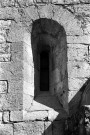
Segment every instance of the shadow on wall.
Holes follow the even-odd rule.
[[[89,78],[80,89],[70,102],[69,105],[69,116],[66,122],[67,122],[66,130],[65,134],[66,133],[65,135],[73,135],[71,134],[78,135],[89,135],[90,133],[90,125],[89,127],[90,123],[90,78]]]

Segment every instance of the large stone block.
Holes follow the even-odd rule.
[[[86,78],[68,78],[68,86],[69,90],[74,91],[74,90],[78,92],[80,89],[84,84],[87,80]]]
[[[50,4],[42,6],[40,6],[38,8],[38,10],[40,18],[50,18],[48,19],[52,18],[53,14],[53,6]]]
[[[46,111],[35,111],[31,112],[23,111],[23,120],[27,121],[26,120],[28,121],[29,120],[35,121],[33,120],[47,120],[48,118],[48,112]]]
[[[23,93],[23,79],[21,80],[11,80],[13,79],[9,80],[9,84],[8,91],[10,93]]]
[[[27,122],[15,123],[14,126],[14,135],[29,135],[27,134],[34,135],[42,135],[44,132],[44,122],[42,121],[36,121],[32,122]]]
[[[11,124],[0,124],[0,135],[13,135],[13,125]]]
[[[23,97],[21,93],[7,93],[9,94],[4,94],[0,95],[1,96],[0,99],[0,110],[11,110],[15,111],[21,109],[22,111],[23,105]]]
[[[90,44],[90,35],[88,34],[89,35],[77,36],[67,36],[67,43],[74,44],[79,44],[77,43],[86,44]]]
[[[78,20],[73,17],[75,16],[71,17],[73,16],[69,16],[68,20],[65,21],[67,21],[64,27],[66,31],[67,36],[68,35],[72,35],[70,36],[75,35],[83,35],[83,30],[81,24],[82,23]],[[64,20],[60,21],[63,22],[63,21]],[[64,18],[63,17],[63,19],[64,19]]]
[[[3,80],[4,81],[0,81],[0,93],[7,93],[8,91],[8,82]]]
[[[10,29],[7,37],[7,41],[12,42],[18,42],[23,41],[23,37],[24,29],[19,27],[19,26],[14,23],[13,23],[11,28]]]
[[[9,28],[11,24],[11,20],[0,20],[0,28],[9,29]]]
[[[79,23],[79,22],[76,18],[75,20],[75,16],[70,12],[66,9],[62,7],[60,7],[54,6],[53,10],[54,14],[52,18],[53,19],[63,26],[65,30],[67,35],[83,35],[83,31],[81,27],[81,23]]]
[[[14,6],[15,2],[14,0],[8,1],[10,0],[1,0],[0,2],[2,7],[10,6]]]
[[[32,5],[34,1],[32,0],[18,0],[17,4],[18,3],[19,3],[21,7]]]
[[[23,121],[23,111],[11,111],[10,114],[10,121]]]
[[[68,61],[68,77],[73,78],[77,78],[78,77],[79,78],[90,77],[90,66],[88,62],[86,61],[81,62],[83,61]]]
[[[30,17],[33,21],[39,19],[38,11],[36,7],[34,6],[29,7],[25,8],[25,12],[27,13],[29,19]]]

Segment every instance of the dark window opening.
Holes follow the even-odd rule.
[[[42,51],[40,54],[40,91],[49,91],[49,52],[47,51]]]

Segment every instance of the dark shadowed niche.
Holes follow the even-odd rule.
[[[64,109],[64,110],[68,112],[68,83],[67,64],[67,49],[66,34],[64,29],[60,24],[53,20],[44,18],[42,18],[33,22],[31,37],[32,48],[34,65],[34,87],[35,89],[34,94],[35,100],[39,102],[55,109],[60,109],[60,107]],[[56,100],[58,100],[59,106],[57,105]],[[52,97],[53,99],[54,105],[52,105]],[[45,101],[44,99],[45,97]],[[46,101],[47,99],[47,103]],[[49,101],[50,99],[50,103]]]

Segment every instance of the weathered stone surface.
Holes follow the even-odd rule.
[[[22,111],[23,105],[23,97],[21,93],[16,93],[18,94],[14,93],[7,93],[9,94],[4,94],[0,95],[0,110],[11,110],[15,111],[21,109]]]
[[[19,134],[24,135],[29,135],[27,134],[34,135],[42,135],[44,132],[44,122],[42,121],[35,121],[33,122],[27,122],[15,123],[14,126],[14,135],[21,135]]]
[[[10,121],[23,121],[24,120],[23,117],[23,111],[11,111],[10,114]]]
[[[64,4],[64,0],[52,0],[52,3],[57,4]]]
[[[53,14],[53,6],[50,4],[42,6],[40,6],[38,8],[38,10],[40,18],[52,18]]]
[[[37,9],[35,6],[30,6],[32,7],[27,7],[25,10],[28,16],[29,19],[30,17],[33,21],[39,19],[39,17]]]
[[[0,28],[8,29],[9,28],[11,24],[11,20],[0,20]]]
[[[76,42],[76,44],[80,43],[85,44],[90,44],[90,35],[88,34],[89,35],[77,36],[67,36],[67,43],[71,43],[75,44]]]
[[[0,112],[0,123],[2,123],[2,112]]]
[[[13,135],[13,128],[12,124],[0,124],[0,135]]]
[[[0,35],[0,43],[4,43],[6,41],[4,36],[2,35]]]
[[[44,120],[48,118],[48,114],[47,111],[37,111],[33,112],[35,111],[31,112],[26,111],[22,110],[24,111],[11,111],[10,114],[10,120],[13,121],[27,121],[32,120],[30,121],[39,120]]]
[[[3,80],[4,81],[0,81],[0,93],[7,93],[8,91],[8,82]]]
[[[68,87],[70,91],[74,91],[74,90],[78,92],[80,89],[84,84],[87,80],[88,79],[80,78],[68,78]]]
[[[0,54],[6,53],[10,53],[10,43],[2,43],[4,44],[0,44]]]
[[[80,3],[80,0],[65,0],[65,4],[73,4]]]
[[[33,100],[33,96],[31,96],[27,94],[23,94],[23,110],[30,111],[31,105],[32,107]]]
[[[45,123],[45,135],[52,135],[52,122],[48,122],[50,121],[46,122]]]
[[[23,120],[28,120],[26,121],[30,120],[34,121],[35,120],[47,120],[48,118],[48,112],[46,111],[33,111],[31,112],[23,111]]]
[[[25,30],[24,28],[19,26],[19,25],[14,22],[13,22],[11,26],[7,37],[7,41],[12,42],[18,42],[23,41],[23,34]]]
[[[3,121],[5,122],[9,122],[10,120],[9,115],[9,111],[4,111],[3,114]]]
[[[67,53],[69,61],[72,60],[73,61],[74,60],[78,61],[82,61],[86,59],[87,59],[88,55],[88,46],[83,47],[85,48],[74,48],[76,47],[72,48],[70,46],[67,50],[68,52]]]
[[[10,0],[1,0],[0,3],[2,7],[10,6],[14,6],[15,2],[14,0],[8,1]]]
[[[80,77],[78,78],[89,77],[90,75],[90,66],[88,62],[86,61],[81,62],[83,61],[75,61],[71,62],[73,61],[68,61],[68,77],[73,78]]]
[[[11,54],[0,54],[0,62],[10,62],[11,60]]]
[[[19,3],[21,7],[32,5],[34,2],[33,0],[18,0],[18,4]]]

